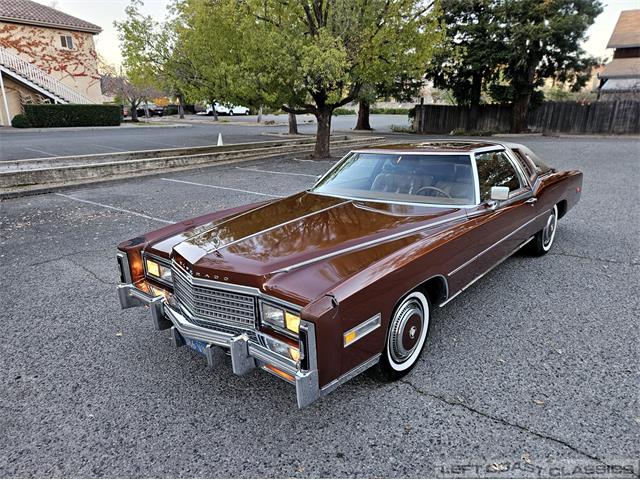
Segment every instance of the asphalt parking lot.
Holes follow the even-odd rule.
[[[213,167],[0,202],[0,245],[2,324],[0,419],[0,477],[165,477],[395,477],[468,476],[519,477],[640,476],[640,342],[639,309],[640,141],[636,138],[562,138],[526,137],[519,139],[557,168],[580,168],[585,174],[581,203],[561,221],[552,253],[542,258],[515,255],[438,312],[419,365],[402,381],[386,385],[365,373],[305,410],[297,410],[292,387],[259,370],[245,377],[235,377],[229,368],[209,370],[204,358],[186,348],[174,350],[166,332],[155,332],[144,309],[121,311],[114,291],[118,280],[115,244],[171,222],[219,209],[306,189],[332,163],[294,160],[269,160]]]
[[[150,124],[136,126],[129,124],[119,128],[110,127],[58,129],[31,129],[25,130],[0,128],[0,161],[21,159],[91,154],[101,154],[125,151],[148,150],[215,145],[220,133],[225,144],[274,140],[273,136],[288,133],[287,115],[264,115],[262,124],[256,124],[256,116],[221,116],[218,122],[213,121],[212,117],[190,115],[182,123],[177,116],[160,118],[155,117],[149,120]],[[389,133],[392,125],[408,125],[407,115],[371,115],[371,124],[377,133]],[[349,132],[355,125],[357,116],[353,115],[333,117],[332,128],[335,132]],[[299,130],[300,134],[315,134],[317,125],[313,116],[309,115],[298,115]],[[273,126],[264,122],[275,122]]]

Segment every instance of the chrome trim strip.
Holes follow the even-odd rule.
[[[313,212],[304,215],[268,228],[254,233],[215,248],[211,250],[205,250],[208,254],[214,251],[218,251],[225,248],[255,237],[262,234],[272,231],[281,227],[310,217],[349,203],[351,202],[351,200],[347,200]]]
[[[443,307],[482,278],[499,265],[509,258],[516,252],[530,242],[534,237],[534,235],[520,244],[512,251],[507,255],[501,259],[495,264],[474,279],[445,301],[439,304],[439,307]]]
[[[476,157],[476,153],[474,151],[471,156],[472,168],[474,183],[475,202],[477,206],[481,203],[480,197],[479,176],[477,165]]]
[[[363,338],[370,333],[374,331],[381,326],[381,314],[379,313],[368,319],[356,326],[352,328],[343,334],[343,347],[346,348],[351,345]],[[347,340],[347,338],[351,333],[356,333],[356,337],[352,340]]]
[[[546,211],[543,213],[538,215],[525,223],[512,232],[488,247],[464,263],[446,275],[449,277],[453,275],[466,267],[483,255],[515,234],[519,231],[540,218],[541,217],[548,214],[550,212]]]
[[[414,234],[420,231],[438,226],[447,223],[462,219],[467,219],[466,214],[440,220],[442,221],[435,222],[399,232],[383,237],[375,239],[356,245],[349,247],[314,258],[274,271],[273,273],[285,273],[298,268],[337,256],[354,251],[367,248],[374,245],[383,243]]]
[[[336,389],[341,385],[363,372],[367,370],[377,364],[381,356],[380,352],[369,359],[345,373],[345,374],[329,383],[321,388],[321,394],[326,395]]]

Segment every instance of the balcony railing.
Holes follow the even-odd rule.
[[[21,77],[37,85],[61,100],[65,103],[80,104],[90,104],[95,103],[74,89],[68,86],[27,61],[11,53],[0,46],[0,65],[12,71]]]

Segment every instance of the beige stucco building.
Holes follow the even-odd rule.
[[[0,0],[0,123],[10,126],[10,118],[21,112],[23,103],[48,101],[54,103],[100,103],[104,101],[101,90],[94,36],[102,31],[100,27],[52,8],[30,0]]]

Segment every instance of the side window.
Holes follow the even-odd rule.
[[[536,175],[536,169],[535,165],[531,160],[525,153],[518,149],[514,149],[512,150],[520,162],[529,178],[532,182]]]
[[[73,49],[73,38],[70,36],[61,36],[60,38],[62,47],[65,48],[69,49]]]
[[[510,191],[515,191],[522,187],[519,177],[514,167],[507,157],[503,152],[490,152],[476,155],[480,190],[480,201],[483,202],[489,199],[492,186],[508,186]]]

